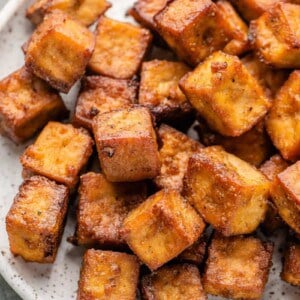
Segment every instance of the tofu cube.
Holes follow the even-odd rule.
[[[272,260],[273,247],[272,243],[265,242],[253,237],[223,237],[220,235],[215,235],[209,248],[208,258],[206,262],[206,268],[202,282],[206,293],[233,299],[261,299],[268,278],[269,270],[272,264]]]
[[[147,199],[147,200],[131,211],[123,223],[123,231],[124,237],[128,245],[135,254],[152,270],[156,269],[177,256],[177,255],[190,246],[199,238],[205,227],[205,225],[201,218],[196,212],[178,192],[174,190],[161,190]]]
[[[26,66],[30,71],[50,84],[54,88],[62,92],[67,93],[77,80],[84,74],[86,66],[91,57],[94,48],[95,40],[93,35],[88,29],[65,14],[59,11],[55,11],[45,17],[43,22],[35,31],[24,48],[25,54],[25,62]]]
[[[59,94],[51,88],[44,82],[30,73],[23,67],[0,81],[0,129],[2,133],[17,143],[21,143],[30,138],[50,120],[52,120],[66,117],[68,112]]]
[[[58,182],[67,185],[70,189],[74,188],[79,178],[80,173],[87,163],[89,158],[92,153],[93,142],[87,131],[81,128],[77,129],[69,124],[64,124],[56,122],[49,122],[44,128],[33,145],[31,145],[25,150],[20,159],[24,172],[24,176],[35,174],[42,175]]]
[[[190,102],[212,129],[225,136],[239,136],[249,130],[264,117],[270,107],[270,102],[266,97],[262,88],[257,81],[248,71],[237,57],[229,55],[220,51],[214,53],[201,64],[193,71],[185,75],[180,81],[180,86]]]
[[[273,143],[280,152],[284,159],[294,161],[300,159],[300,127],[299,123],[300,113],[300,104],[298,100],[300,91],[300,70],[295,70],[290,76],[278,93],[275,99],[272,107],[266,119],[266,127]]]
[[[251,22],[249,30],[249,34],[252,45],[260,59],[264,62],[276,68],[300,68],[300,33],[298,27],[300,15],[300,6],[298,5],[287,3],[279,3],[273,6],[259,18]]]
[[[15,255],[20,255],[24,260],[33,262],[46,263],[50,263],[54,262],[64,228],[64,222],[67,209],[69,194],[68,188],[63,185],[58,184],[42,176],[34,176],[23,182],[6,217],[6,229],[8,234],[11,252]]]
[[[138,107],[133,107],[135,108],[120,110],[96,116],[93,121],[93,129],[100,162],[103,173],[109,181],[116,182],[126,182],[137,181],[152,178],[158,175],[160,169],[160,165],[157,141],[155,132],[153,126],[150,112],[146,108]]]
[[[160,174],[154,178],[154,182],[157,187],[161,189],[176,189],[181,192],[183,185],[183,180],[187,167],[189,158],[200,149],[204,146],[190,138],[186,135],[178,131],[167,125],[162,124],[158,131],[158,135],[162,143],[162,146],[159,151],[159,155],[161,164]]]
[[[143,59],[151,45],[152,40],[152,36],[149,30],[132,25],[128,23],[121,22],[104,17],[101,17],[98,22],[96,33],[96,43],[94,52],[88,65],[91,70],[95,73],[115,78],[124,79],[131,79],[138,71]]]
[[[264,218],[266,211],[270,184],[263,174],[249,164],[233,155],[226,152],[219,146],[212,146],[200,150],[189,159],[188,167],[185,178],[183,194],[196,209],[207,223],[211,224],[214,228],[226,236],[251,233],[257,228],[259,224]]]
[[[300,172],[300,162],[298,162],[285,169],[285,170],[277,175],[271,187],[271,196],[278,210],[278,212],[281,217],[296,233],[300,234],[300,188],[299,184]]]
[[[124,253],[90,249],[85,252],[83,259],[80,275],[79,286],[77,294],[77,300],[96,299],[117,299],[136,300],[136,293],[139,274],[139,262],[135,256]]]
[[[186,300],[205,300],[207,299],[201,283],[200,274],[198,269],[196,266],[189,264],[177,264],[170,266],[165,266],[158,270],[154,273],[147,275],[142,278],[141,286],[143,297],[146,300],[159,299]]]
[[[81,126],[91,130],[92,128],[92,120],[96,115],[121,109],[129,108],[136,101],[137,93],[137,81],[133,80],[114,79],[112,78],[101,76],[88,76],[83,78],[82,82],[81,91],[78,98],[73,119],[73,124],[77,126]]]
[[[165,122],[169,121],[178,122],[182,119],[191,117],[193,114],[193,110],[190,104],[178,86],[179,79],[191,69],[181,62],[174,62],[163,60],[159,60],[155,59],[155,60],[144,62],[141,69],[141,79],[139,93],[139,104],[148,107],[155,116],[156,121],[161,122],[161,121]]]
[[[105,0],[82,0],[78,1],[70,0],[37,0],[30,6],[29,6],[26,12],[26,16],[33,24],[37,25],[41,23],[45,15],[50,13],[55,10],[59,10],[69,15],[85,26],[89,26],[95,22],[99,16],[103,14],[112,5]]]
[[[154,16],[154,20],[156,23],[156,27],[159,33],[167,43],[175,52],[179,58],[184,60],[191,65],[196,65],[202,61],[214,51],[223,49],[230,40],[234,38],[228,27],[225,19],[215,3],[210,0],[176,0],[168,2],[164,9]]]
[[[105,179],[103,175],[90,172],[81,176],[79,191],[79,202],[77,212],[77,226],[75,239],[78,245],[97,246],[114,246],[121,247],[126,245],[120,231],[123,221],[130,211],[147,198],[147,191],[145,182],[129,183],[111,183]]]

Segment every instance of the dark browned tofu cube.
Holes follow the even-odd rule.
[[[216,229],[226,236],[251,233],[255,230],[264,218],[267,207],[267,200],[269,193],[269,183],[263,174],[249,164],[235,156],[226,152],[219,146],[212,146],[200,150],[189,159],[188,167],[185,178],[184,193],[190,203],[194,206],[204,219]]]
[[[199,238],[205,227],[205,225],[201,218],[196,212],[178,192],[174,190],[161,190],[147,199],[147,200],[131,211],[123,223],[123,232],[126,242],[134,253],[153,271],[175,257],[184,250],[190,246]]]
[[[158,188],[175,189],[181,192],[183,185],[183,178],[187,168],[189,157],[203,147],[200,143],[190,138],[186,135],[165,124],[162,124],[157,132],[162,143],[162,146],[159,151],[159,155],[161,164],[160,174],[153,179],[155,183]]]
[[[24,170],[24,176],[35,174],[39,174],[66,185],[71,188],[74,188],[79,178],[80,173],[87,163],[89,158],[92,153],[93,141],[85,129],[82,128],[78,129],[69,124],[64,124],[56,122],[49,122],[44,128],[33,145],[31,145],[25,150],[20,159]]]
[[[271,196],[278,210],[278,212],[281,217],[296,233],[300,234],[300,187],[299,183],[300,173],[300,162],[298,162],[285,169],[285,170],[277,175],[272,185],[271,190]]]
[[[26,68],[21,68],[0,81],[0,129],[2,133],[17,143],[23,142],[30,138],[50,120],[62,118],[66,117],[68,113],[66,108],[59,94],[51,88],[43,81],[26,71]]]
[[[92,120],[96,115],[120,109],[130,108],[136,100],[137,96],[137,82],[133,80],[114,79],[112,78],[101,76],[87,76],[82,81],[82,86],[80,95],[79,95],[75,110],[73,121],[75,125],[84,127],[88,129],[92,129]]]
[[[136,300],[136,293],[139,274],[139,262],[135,256],[124,253],[89,249],[84,255],[80,275],[79,286],[76,299],[81,300],[117,299],[132,300]]]
[[[124,79],[130,79],[137,73],[144,57],[151,44],[152,36],[149,30],[126,23],[110,19],[106,17],[101,17],[98,23],[96,33],[96,44],[94,52],[88,66],[95,73],[115,78]]]
[[[206,293],[233,299],[261,299],[268,278],[269,270],[272,263],[273,244],[263,242],[258,239],[251,237],[223,237],[220,235],[215,235],[209,248],[208,259],[206,262],[206,268],[203,279],[203,285]]]
[[[34,32],[24,49],[25,53],[25,61],[26,67],[38,77],[43,79],[56,89],[62,92],[68,92],[75,82],[84,74],[86,66],[91,57],[94,48],[95,40],[93,35],[88,29],[65,14],[58,11],[56,11],[44,17],[44,20]]]
[[[125,242],[120,232],[123,221],[130,211],[147,198],[147,193],[146,184],[142,182],[134,183],[109,183],[102,174],[88,173],[81,176],[79,191],[79,201],[77,213],[77,219],[76,240],[79,245],[85,245],[92,246],[96,245],[107,246],[125,246]]]
[[[154,19],[156,23],[156,28],[160,34],[179,57],[192,65],[196,65],[202,61],[214,51],[223,49],[233,36],[228,27],[226,22],[216,4],[209,0],[175,0],[169,2],[164,9],[155,15]]]
[[[205,300],[207,299],[201,283],[199,271],[197,267],[193,265],[187,264],[178,264],[170,266],[165,266],[158,270],[154,273],[147,275],[143,277],[141,282],[142,288],[143,299],[147,300],[151,300],[155,299],[160,300],[166,299],[179,300]]]
[[[262,88],[257,81],[242,64],[238,57],[229,55],[219,51],[214,53],[201,64],[193,71],[185,75],[180,81],[180,86],[190,102],[199,113],[206,121],[210,128],[226,136],[239,136],[249,130],[262,119],[270,107],[270,102],[266,97]]]
[[[43,263],[50,263],[54,262],[64,228],[64,221],[67,209],[69,193],[68,188],[63,185],[58,184],[42,176],[34,176],[23,182],[6,217],[6,229],[9,237],[10,249],[13,254],[22,256],[24,260],[29,261]]]
[[[124,182],[137,181],[152,178],[158,175],[160,169],[160,165],[158,149],[155,132],[153,126],[150,112],[146,108],[138,107],[130,109],[125,109],[99,115],[93,119],[93,129],[100,162],[103,173],[109,181],[116,182]]]

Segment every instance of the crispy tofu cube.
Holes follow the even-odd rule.
[[[158,133],[159,137],[162,143],[162,146],[159,151],[159,155],[161,163],[161,167],[160,174],[153,179],[157,187],[161,189],[165,188],[168,189],[176,189],[181,192],[183,184],[183,178],[187,168],[189,157],[203,147],[200,143],[190,138],[186,135],[178,131],[167,125],[163,124],[159,127]]]
[[[13,254],[22,256],[24,260],[29,261],[43,263],[50,263],[54,262],[60,242],[64,227],[64,221],[67,210],[69,192],[68,188],[63,185],[58,184],[42,176],[34,176],[23,182],[6,217],[6,229],[9,237],[10,249]]]
[[[300,187],[299,183],[300,173],[300,162],[298,162],[285,169],[285,170],[277,175],[271,187],[271,196],[278,210],[278,212],[281,217],[296,233],[300,234]]]
[[[262,61],[276,68],[300,68],[300,33],[298,23],[299,25],[300,11],[300,6],[298,5],[286,3],[279,3],[276,5],[272,6],[269,10],[256,20],[251,22],[249,30],[250,39],[253,47],[256,50],[257,54]]]
[[[147,200],[131,211],[123,223],[123,232],[126,242],[134,253],[153,271],[175,257],[184,250],[190,246],[199,238],[205,227],[205,225],[201,218],[196,212],[178,192],[174,190],[161,190],[147,199]]]
[[[81,91],[77,101],[73,122],[77,126],[81,126],[91,130],[92,128],[92,120],[96,115],[120,109],[125,109],[131,107],[136,100],[137,94],[137,81],[133,80],[114,79],[112,78],[101,76],[88,76],[83,78],[82,83]]]
[[[96,44],[94,52],[88,65],[91,70],[95,73],[115,78],[124,79],[131,79],[138,71],[143,59],[151,45],[152,40],[152,36],[149,30],[132,25],[128,23],[121,22],[104,17],[101,17],[98,23],[96,33]]]
[[[105,179],[103,175],[90,172],[81,176],[79,191],[79,203],[77,213],[77,219],[76,240],[79,245],[98,246],[96,245],[107,246],[125,246],[125,242],[120,232],[123,221],[130,211],[147,198],[147,190],[145,182],[129,183],[111,183]]]
[[[209,248],[208,259],[206,262],[206,268],[203,279],[204,290],[209,294],[220,296],[233,299],[261,299],[268,277],[269,270],[272,264],[272,260],[273,247],[272,243],[263,242],[256,238],[250,237],[223,237],[220,235],[215,235]]]
[[[158,175],[160,169],[160,165],[157,141],[155,132],[153,126],[150,112],[146,108],[138,107],[133,107],[135,108],[120,110],[96,116],[93,121],[93,129],[100,162],[103,173],[109,181],[116,182],[126,182],[137,181],[152,178]]]
[[[266,127],[274,145],[280,152],[284,159],[294,161],[298,160],[300,157],[300,125],[299,121],[300,117],[300,104],[298,100],[300,92],[300,70],[295,70],[290,76],[278,93],[266,121]]]
[[[90,249],[85,252],[83,259],[80,275],[79,286],[77,294],[77,299],[79,300],[114,299],[135,300],[139,273],[139,262],[135,256],[124,253]]]
[[[93,35],[87,28],[70,18],[69,16],[58,11],[55,11],[45,17],[43,22],[35,31],[24,48],[25,54],[25,63],[27,68],[38,77],[42,78],[54,88],[62,92],[67,93],[76,81],[84,74],[86,66],[91,57],[94,48],[95,40]]]
[[[179,79],[191,69],[181,62],[174,62],[163,60],[159,60],[155,59],[155,60],[144,62],[141,69],[141,79],[139,93],[139,104],[148,107],[154,115],[158,122],[162,121],[166,122],[168,121],[179,122],[181,119],[190,117],[193,113],[192,107],[178,86]]]
[[[33,145],[31,145],[25,150],[20,159],[23,166],[24,174],[25,175],[39,174],[66,185],[71,188],[74,188],[79,178],[80,171],[85,167],[92,152],[93,142],[86,130],[82,128],[78,129],[69,124],[64,124],[56,122],[49,122],[44,128]]]
[[[225,0],[219,0],[216,4],[218,9],[223,16],[227,22],[226,23],[230,31],[234,38],[224,47],[223,52],[233,55],[240,55],[249,50],[250,44],[248,41],[248,27],[235,10],[229,2]]]
[[[103,14],[112,5],[105,0],[79,0],[81,1],[73,0],[37,0],[30,6],[29,6],[26,12],[26,16],[33,24],[37,25],[41,23],[45,15],[50,13],[55,10],[59,10],[69,15],[81,23],[85,26],[89,26],[95,22],[99,16]]]
[[[210,127],[214,130],[225,136],[239,136],[249,130],[264,117],[270,106],[270,102],[266,97],[262,88],[257,81],[248,71],[237,57],[229,55],[220,51],[214,53],[201,64],[193,71],[185,75],[180,81],[180,86],[190,102],[199,113],[207,122]]]
[[[21,68],[0,81],[0,129],[2,133],[17,143],[21,143],[30,138],[50,120],[67,117],[68,112],[59,94],[52,89],[43,81],[26,71],[26,68]]]
[[[259,83],[264,89],[267,96],[271,99],[273,99],[288,77],[288,72],[285,70],[274,69],[262,62],[252,53],[251,53],[241,59],[242,63],[247,69],[250,73]]]
[[[142,278],[141,286],[143,297],[143,299],[147,300],[158,299],[187,300],[205,300],[207,299],[201,283],[200,274],[198,269],[196,266],[189,264],[175,264],[177,265],[165,266],[158,270],[154,273],[147,275]]]
[[[156,23],[156,27],[159,33],[180,58],[192,65],[196,65],[202,61],[213,52],[224,48],[229,41],[234,37],[225,19],[215,3],[210,0],[175,0],[169,2],[164,9],[155,15],[154,19]]]
[[[186,173],[183,194],[202,216],[206,222],[210,224],[217,230],[226,236],[251,233],[257,228],[259,224],[264,218],[267,207],[267,200],[269,193],[269,183],[265,176],[249,164],[233,155],[226,152],[219,146],[212,146],[200,150],[189,159],[188,168]]]

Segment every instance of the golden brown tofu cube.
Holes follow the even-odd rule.
[[[24,175],[39,174],[66,185],[71,188],[74,188],[79,178],[80,171],[85,167],[92,152],[93,142],[86,130],[82,128],[78,129],[69,124],[64,124],[56,122],[49,122],[44,128],[33,145],[31,145],[25,150],[20,159],[24,170]]]
[[[206,300],[207,298],[203,289],[201,282],[199,270],[196,266],[188,264],[178,264],[170,266],[165,266],[158,270],[154,273],[147,275],[142,278],[141,287],[144,300],[154,300],[152,299],[161,300],[165,299],[180,300]]]
[[[79,95],[75,110],[75,114],[72,122],[77,126],[81,126],[91,130],[92,128],[92,120],[96,115],[120,109],[130,108],[136,100],[137,94],[137,81],[133,80],[114,79],[112,78],[101,76],[87,76],[82,81],[81,93]]]
[[[55,10],[59,10],[69,15],[81,23],[85,26],[89,26],[95,22],[97,18],[105,12],[112,5],[105,0],[48,0],[37,0],[30,6],[29,6],[26,12],[26,16],[33,24],[37,25],[41,23],[45,15],[50,13]]]
[[[229,30],[234,37],[223,49],[224,52],[233,55],[240,55],[249,50],[250,44],[248,41],[248,27],[235,10],[229,2],[225,0],[219,0],[216,4],[218,9],[225,19]]]
[[[286,3],[279,3],[273,6],[259,18],[251,22],[249,30],[250,39],[253,47],[256,50],[257,54],[262,61],[276,68],[300,68],[300,34],[299,30],[300,6],[298,5]]]
[[[13,254],[22,256],[24,260],[29,261],[43,263],[50,263],[54,262],[64,228],[64,221],[67,210],[69,192],[68,188],[63,185],[58,184],[42,176],[34,176],[23,182],[6,217],[6,229],[9,237],[10,249]]]
[[[300,92],[300,70],[295,70],[290,76],[278,93],[276,97],[273,105],[267,117],[266,124],[267,130],[275,146],[280,152],[284,159],[294,161],[298,160],[300,157],[300,125],[299,121],[300,115],[300,104],[298,100]]]
[[[131,211],[123,223],[123,234],[128,245],[131,249],[151,270],[155,270],[170,260],[174,258],[180,253],[195,242],[204,230],[205,225],[201,218],[196,212],[178,192],[174,190],[161,190],[147,199],[147,200]]]
[[[183,178],[187,168],[189,157],[203,147],[200,143],[190,138],[186,135],[178,131],[167,125],[163,124],[159,127],[158,133],[159,137],[162,143],[162,146],[159,151],[159,155],[161,164],[160,174],[153,180],[158,188],[175,189],[181,192],[183,184]]]
[[[124,253],[90,249],[85,252],[83,259],[80,275],[79,286],[77,294],[77,300],[88,300],[113,299],[136,300],[136,293],[139,274],[139,262],[135,256]]]
[[[271,187],[271,196],[278,210],[278,212],[281,217],[296,233],[300,234],[300,187],[299,183],[300,173],[300,162],[298,162],[285,169],[285,170],[277,175]]]
[[[44,20],[34,32],[24,49],[25,53],[25,61],[26,67],[38,77],[42,78],[54,88],[62,92],[67,93],[76,81],[84,74],[86,66],[91,57],[94,48],[95,40],[93,34],[85,27],[69,17],[69,16],[58,11],[56,11],[44,17]]]
[[[79,203],[77,213],[77,221],[76,240],[79,245],[123,246],[125,242],[120,232],[123,221],[130,211],[147,198],[147,191],[146,184],[142,182],[132,183],[111,183],[105,179],[103,175],[90,172],[81,176],[79,191]]]
[[[196,65],[202,61],[213,52],[224,48],[229,41],[235,36],[230,32],[225,18],[223,18],[221,12],[211,0],[175,0],[168,3],[164,9],[155,15],[154,19],[156,23],[156,27],[159,33],[180,58],[192,65]]]
[[[269,183],[265,176],[249,164],[233,155],[226,152],[219,146],[212,146],[200,150],[189,159],[188,168],[186,173],[183,193],[204,219],[216,229],[226,236],[241,234],[245,234],[253,232],[264,218],[267,207],[267,200],[269,193]]]
[[[233,299],[260,299],[264,291],[264,288],[268,279],[269,270],[272,263],[272,259],[273,247],[272,243],[263,242],[256,238],[250,237],[223,237],[220,235],[215,235],[209,248],[208,259],[206,262],[206,268],[203,279],[203,285],[206,293]]]
[[[160,169],[160,165],[157,141],[155,132],[153,126],[150,112],[146,108],[138,107],[133,107],[135,108],[120,110],[96,116],[93,121],[93,129],[101,167],[103,172],[109,181],[116,182],[124,182],[137,181],[152,178],[158,175]]]
[[[266,97],[262,88],[257,81],[248,71],[237,57],[226,54],[220,51],[213,54],[208,58],[193,71],[185,75],[180,81],[180,86],[190,102],[212,129],[226,136],[239,136],[249,130],[264,117],[270,106],[270,102]]]
[[[255,55],[251,53],[241,59],[242,63],[247,69],[250,73],[259,83],[264,89],[266,94],[269,98],[273,99],[288,77],[288,73],[286,70],[282,70],[274,69],[259,60]]]
[[[26,71],[26,68],[21,68],[0,81],[0,130],[11,139],[17,143],[23,142],[30,138],[50,120],[67,117],[68,112],[59,94],[51,88],[43,81]]]
[[[98,23],[96,33],[96,43],[94,52],[88,65],[91,70],[95,73],[115,78],[124,79],[130,79],[137,73],[144,57],[151,44],[152,36],[149,30],[126,23],[110,19],[106,17],[101,17]]]

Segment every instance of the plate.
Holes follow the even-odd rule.
[[[7,281],[17,293],[25,300],[41,299],[45,300],[56,299],[76,299],[77,285],[82,255],[84,250],[79,247],[75,247],[67,242],[66,238],[74,233],[75,223],[75,208],[72,204],[65,230],[55,263],[52,265],[43,265],[35,263],[26,263],[20,257],[15,258],[10,254],[7,235],[5,229],[5,217],[22,181],[21,176],[21,166],[19,162],[19,157],[26,145],[17,146],[5,138],[0,137],[0,272]],[[18,8],[17,8],[9,22],[5,25],[0,35],[0,78],[2,78],[20,67],[24,64],[24,58],[20,47],[25,42],[32,33],[33,27],[30,23],[24,16],[26,8],[31,1],[26,1]],[[281,268],[281,264],[280,260],[281,254],[282,244],[280,231],[277,236],[272,239],[276,241],[277,246],[274,255],[274,265],[271,270],[268,284],[264,295],[264,299],[283,299],[295,300],[300,298],[300,290],[285,283],[280,280],[279,275]],[[109,0],[113,5],[107,14],[110,17],[121,20],[133,21],[125,16],[126,11],[132,4],[134,0]],[[66,103],[69,108],[73,107],[78,87],[74,87],[69,94],[63,96]],[[218,299],[213,296],[208,299]]]

